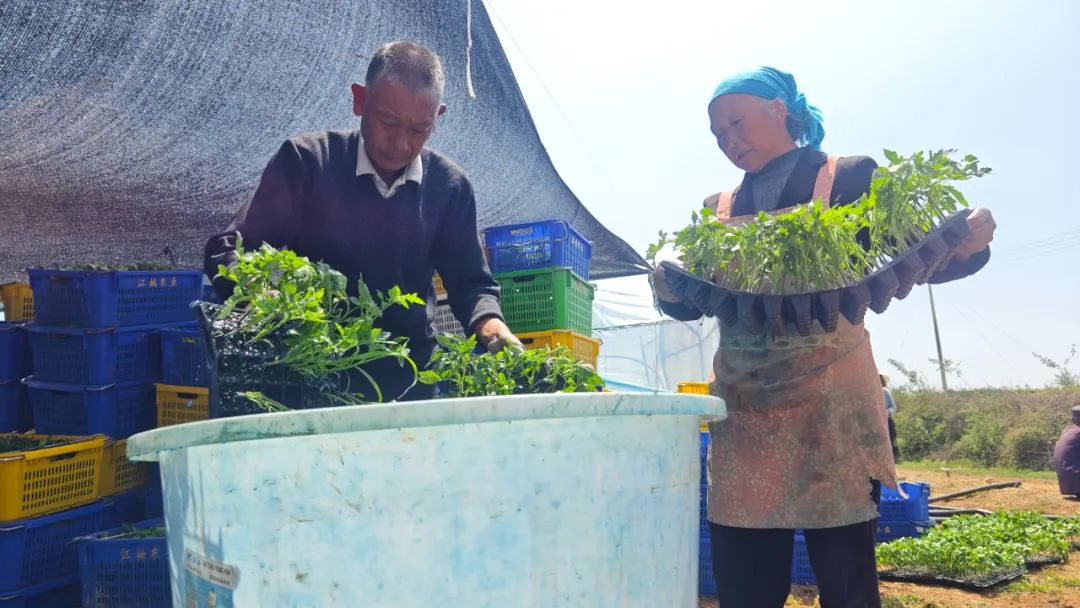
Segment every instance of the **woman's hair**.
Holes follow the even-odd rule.
[[[726,79],[717,86],[710,100],[710,104],[718,97],[728,94],[748,94],[768,100],[779,99],[784,103],[788,111],[786,126],[789,134],[798,145],[819,149],[825,134],[820,110],[807,102],[805,95],[798,91],[794,77],[790,74],[770,67],[761,67],[754,70],[741,73]]]

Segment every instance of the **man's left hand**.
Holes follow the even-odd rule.
[[[497,353],[509,347],[525,350],[523,343],[514,335],[502,319],[495,317],[488,317],[477,322],[474,329],[478,341],[491,353]]]
[[[960,262],[965,262],[973,255],[985,249],[993,239],[996,223],[989,209],[976,207],[966,220],[973,233],[962,242],[953,258]]]

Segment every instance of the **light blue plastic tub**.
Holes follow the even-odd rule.
[[[725,416],[723,402],[716,397],[671,393],[637,394],[602,393],[462,399],[301,411],[198,422],[141,433],[128,440],[129,458],[161,462],[175,607],[231,606],[409,608],[696,607],[697,601],[699,466],[699,418]]]

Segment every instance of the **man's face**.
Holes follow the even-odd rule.
[[[391,78],[382,77],[370,86],[354,84],[352,88],[354,97],[354,112],[362,117],[361,132],[368,155],[377,170],[390,173],[401,171],[417,157],[434,130],[437,118],[447,109],[441,103],[437,91],[428,89],[417,91]]]

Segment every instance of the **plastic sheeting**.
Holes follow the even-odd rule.
[[[594,243],[593,278],[619,276],[644,271],[644,261],[632,248],[601,225],[569,190],[550,162],[481,0],[314,0],[302,3],[285,0],[84,0],[77,2],[6,0],[0,3],[0,162],[0,280],[13,279],[27,266],[168,261],[199,267],[206,237],[223,228],[256,185],[263,167],[284,139],[297,132],[355,126],[348,85],[363,78],[370,52],[384,41],[406,38],[428,45],[443,57],[447,74],[446,113],[430,143],[462,165],[476,188],[480,226],[565,218]]]
[[[662,315],[656,308],[652,291],[646,275],[599,281],[593,308],[594,320],[594,336],[602,341],[598,366],[600,375],[608,380],[674,391],[680,382],[705,381],[710,377],[713,356],[719,344],[719,326],[714,318],[690,322],[679,322]]]

